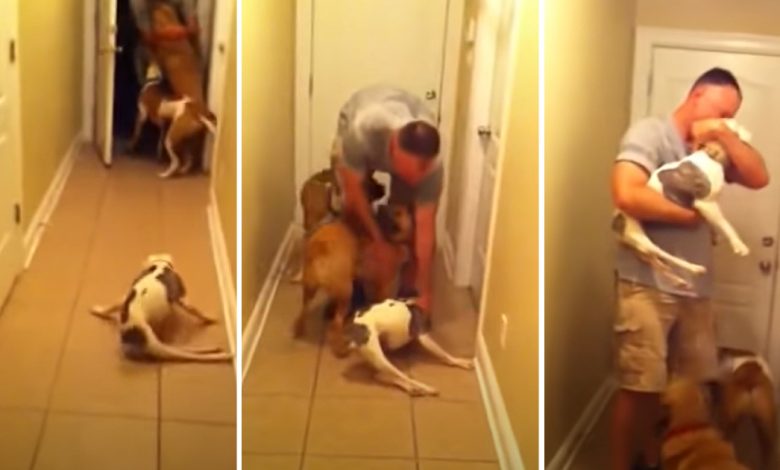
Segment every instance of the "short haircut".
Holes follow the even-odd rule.
[[[691,92],[699,86],[704,85],[729,86],[733,88],[737,91],[740,98],[742,98],[742,92],[739,84],[735,76],[728,70],[718,67],[714,67],[700,75],[696,80],[690,90]]]
[[[399,132],[399,142],[400,146],[403,150],[421,158],[430,159],[434,158],[439,154],[440,148],[440,136],[438,130],[432,125],[424,121],[417,120],[408,123],[401,128]]]

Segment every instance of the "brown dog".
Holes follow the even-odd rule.
[[[738,426],[743,419],[749,419],[755,424],[762,452],[763,468],[772,469],[777,468],[777,454],[776,450],[777,434],[777,414],[773,382],[769,366],[761,356],[748,351],[724,348],[720,350],[721,360],[724,370],[715,406],[719,422],[727,438],[731,439],[735,436]]]
[[[409,249],[403,244],[393,244],[395,251],[393,265],[384,271],[392,276],[369,272],[364,267],[363,253],[370,240],[354,231],[348,224],[339,218],[316,226],[304,241],[303,283],[303,308],[295,322],[294,331],[295,338],[303,335],[306,318],[315,312],[328,307],[333,307],[333,316],[328,329],[328,341],[333,351],[337,356],[342,357],[349,353],[348,344],[343,334],[344,323],[348,315],[353,292],[353,282],[356,280],[361,283],[370,302],[377,302],[393,296],[397,290],[398,284],[397,274],[409,256]],[[387,210],[388,216],[394,220],[380,224],[389,240],[404,240],[410,235],[398,232],[407,229],[411,230],[411,214],[402,210]]]
[[[340,189],[334,171],[330,169],[325,169],[311,176],[304,184],[300,192],[300,203],[303,211],[304,223],[304,238],[308,237],[316,228],[325,223],[332,221],[340,215],[342,207]],[[364,183],[364,189],[370,201],[374,202],[385,196],[385,188],[375,179],[369,176]],[[286,274],[291,282],[297,283],[301,282],[303,274],[303,264],[291,262],[288,266]],[[301,258],[304,240],[301,240],[294,252],[298,254],[296,258]]]
[[[661,401],[666,429],[661,449],[662,469],[667,470],[748,470],[748,468],[738,463],[733,446],[724,439],[710,420],[709,404],[700,385],[685,379],[678,379],[671,382],[661,397]]]
[[[208,109],[205,100],[201,63],[197,52],[189,38],[185,36],[160,39],[165,31],[175,28],[182,30],[183,26],[172,6],[161,2],[156,2],[151,11],[153,33],[161,37],[150,42],[150,51],[173,92],[173,99],[185,99],[183,111],[177,118],[172,121],[166,137],[166,146],[171,158],[169,168],[159,175],[165,179],[178,172],[186,173],[192,168],[193,162],[192,149],[193,139],[207,131],[215,133],[216,117]]]

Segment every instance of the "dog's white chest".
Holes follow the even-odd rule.
[[[410,326],[412,319],[412,315],[408,305],[401,301],[390,299],[375,305],[370,308],[354,321],[357,323],[362,323],[371,327],[379,336],[380,341],[383,347],[388,350],[394,350],[402,347],[409,343],[412,339],[410,332]]]
[[[134,285],[135,296],[129,307],[129,312],[130,322],[136,320],[154,323],[159,322],[169,314],[171,308],[166,287],[162,282],[156,278],[156,272],[142,278]]]

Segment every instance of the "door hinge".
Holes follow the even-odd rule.
[[[21,207],[19,203],[14,204],[14,220],[17,225],[21,225]]]
[[[313,93],[313,74],[310,74],[309,77],[309,96],[311,97]]]
[[[11,64],[15,63],[16,57],[15,39],[11,39],[9,43],[9,60]]]

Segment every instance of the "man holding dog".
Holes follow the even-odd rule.
[[[414,233],[411,260],[402,276],[402,296],[416,290],[420,307],[429,315],[432,305],[432,269],[435,251],[436,215],[443,182],[443,165],[439,157],[440,139],[434,115],[423,100],[403,90],[382,86],[373,86],[358,91],[351,96],[339,113],[336,138],[334,142],[332,159],[342,190],[345,211],[356,224],[374,240],[367,248],[365,269],[387,278],[386,267],[391,265],[392,249],[384,239],[375,219],[363,187],[363,181],[377,170],[391,174],[390,202],[407,205],[413,208]]]
[[[759,190],[768,184],[769,177],[761,155],[749,145],[743,142],[719,120],[736,116],[742,100],[741,88],[732,73],[720,68],[712,68],[696,80],[684,102],[668,118],[645,118],[629,128],[623,138],[612,175],[612,193],[616,207],[643,222],[646,233],[660,248],[707,268],[707,274],[695,279],[693,292],[680,291],[661,278],[657,278],[651,268],[626,247],[619,246],[617,258],[617,316],[614,325],[617,343],[617,369],[620,386],[613,405],[611,440],[612,448],[611,457],[613,470],[659,468],[660,440],[657,431],[660,392],[665,388],[669,375],[683,375],[705,383],[717,378],[718,362],[714,319],[709,298],[711,294],[712,244],[710,229],[696,211],[677,205],[647,186],[650,174],[662,164],[680,160],[692,152],[696,143],[717,140],[729,155],[732,165],[726,174],[726,181]],[[711,119],[704,134],[692,135],[692,123]],[[634,460],[633,442],[642,442],[642,459]]]

